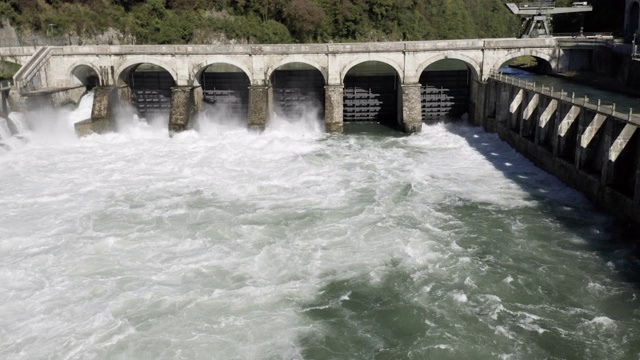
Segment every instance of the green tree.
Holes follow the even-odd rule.
[[[464,0],[437,0],[431,2],[432,6],[432,18],[436,26],[437,32],[437,37],[445,39],[476,38],[477,34],[476,26],[470,13],[467,5]]]
[[[284,7],[284,17],[285,23],[295,36],[302,41],[308,41],[318,36],[325,20],[326,15],[323,8],[318,5],[314,0],[291,0],[291,2]]]

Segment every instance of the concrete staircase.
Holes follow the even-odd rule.
[[[40,83],[42,81],[35,75],[38,75],[39,71],[44,67],[51,56],[51,48],[46,46],[38,49],[29,60],[26,64],[23,65],[13,77],[14,83],[18,88],[19,92],[22,94],[42,87]]]

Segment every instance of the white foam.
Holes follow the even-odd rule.
[[[512,162],[511,170],[532,172],[531,165],[521,165],[498,139],[474,129],[427,126],[423,134],[399,138],[374,138],[363,136],[326,136],[312,117],[298,122],[275,119],[263,134],[246,131],[246,124],[203,114],[192,130],[169,137],[165,118],[147,122],[131,114],[119,116],[117,133],[90,136],[80,141],[64,141],[50,131],[53,142],[39,141],[0,159],[0,220],[0,263],[12,264],[10,272],[0,273],[0,292],[11,295],[0,306],[0,328],[7,329],[0,341],[0,358],[21,354],[31,359],[51,356],[85,358],[202,358],[215,353],[218,358],[300,358],[299,339],[308,332],[319,331],[303,312],[337,306],[355,297],[345,290],[332,297],[330,305],[309,306],[330,283],[363,278],[376,287],[397,271],[409,273],[417,294],[402,294],[408,298],[426,297],[425,308],[442,306],[429,300],[443,298],[459,310],[473,313],[480,302],[489,321],[499,321],[505,306],[499,297],[478,297],[477,291],[496,290],[484,280],[479,261],[463,230],[468,225],[449,208],[476,202],[489,210],[534,209],[537,203],[529,193],[468,143],[468,139],[488,142],[501,162]],[[540,318],[517,316],[514,321],[531,331],[543,332]],[[526,181],[535,181],[544,175],[528,175]],[[451,345],[441,344],[441,349],[453,350]]]
[[[16,117],[17,122],[22,122],[25,126],[20,127],[30,129],[27,136],[32,143],[37,146],[58,146],[75,145],[78,141],[74,126],[75,123],[92,118],[91,117],[92,108],[94,99],[94,92],[90,91],[83,96],[75,109],[62,108],[58,109],[42,108],[31,111],[24,118]],[[20,121],[26,119],[26,121]]]
[[[24,139],[20,133],[16,132],[16,134],[12,133],[12,131],[8,123],[10,120],[0,117],[0,150],[3,153],[16,149],[24,145]],[[10,118],[12,117],[13,113],[11,113],[9,117]]]
[[[457,302],[462,303],[466,303],[468,300],[467,295],[460,291],[456,291],[451,293],[451,297]]]
[[[617,326],[615,321],[605,316],[598,316],[587,322],[587,325],[598,328],[609,329],[615,329]]]
[[[71,125],[84,120],[90,119],[91,117],[93,105],[95,93],[94,91],[89,91],[81,98],[79,103],[77,107],[66,116],[67,121]]]
[[[28,125],[26,120],[24,114],[16,112],[11,112],[8,117],[8,119],[13,125],[16,129],[18,135],[24,135],[28,133],[29,131]]]
[[[194,119],[192,127],[200,134],[204,136],[219,136],[222,134],[228,134],[230,137],[233,132],[247,132],[247,119],[232,112],[233,107],[229,104],[219,104],[213,105],[209,104],[205,104],[203,110]]]
[[[540,325],[536,323],[543,319],[538,316],[530,313],[522,312],[517,312],[518,318],[519,316],[518,326],[526,330],[534,332],[541,334],[548,331],[540,326]]]
[[[7,121],[5,118],[0,118],[0,141],[6,140],[13,136],[8,126]]]

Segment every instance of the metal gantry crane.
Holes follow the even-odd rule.
[[[555,1],[535,1],[531,2],[511,3],[505,4],[512,13],[524,17],[524,29],[519,37],[524,38],[551,37],[551,25],[552,15],[560,14],[590,12],[594,8],[585,1],[581,1],[573,2],[571,7],[555,7]]]

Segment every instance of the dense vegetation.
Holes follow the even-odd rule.
[[[52,37],[69,34],[88,36],[100,34],[111,28],[131,37],[138,43],[164,44],[175,43],[208,43],[215,39],[224,41],[234,39],[242,42],[265,43],[414,40],[497,37],[516,37],[520,27],[520,20],[506,9],[503,0],[0,0],[0,18],[6,19],[20,30],[28,30]],[[588,15],[585,22],[586,30],[592,25],[594,31],[618,31],[613,26],[622,27],[624,0],[592,0],[596,8],[593,15]],[[561,31],[578,31],[581,19],[573,15],[556,24]],[[556,5],[568,5],[572,0],[559,0]]]

